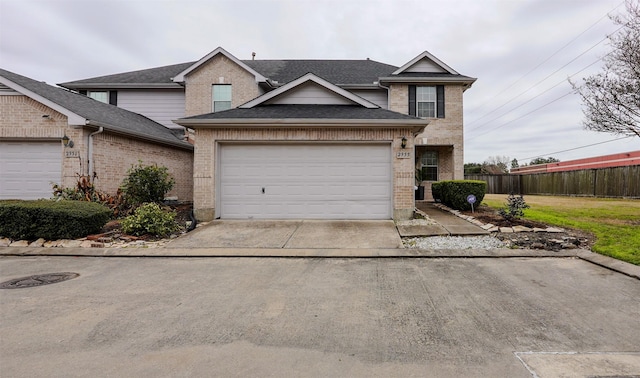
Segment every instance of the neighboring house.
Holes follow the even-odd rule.
[[[220,47],[198,61],[65,83],[61,86],[84,93],[98,100],[140,113],[170,128],[184,127],[195,131],[194,172],[194,206],[197,219],[241,218],[407,219],[413,217],[415,170],[420,169],[425,177],[424,186],[434,181],[463,178],[463,93],[476,79],[460,74],[426,51],[400,67],[366,60],[240,60]]]
[[[52,183],[61,184],[65,187],[74,187],[80,174],[92,176],[96,188],[110,194],[115,194],[130,168],[140,161],[146,165],[156,164],[166,166],[177,182],[170,195],[182,200],[191,201],[193,197],[193,146],[184,140],[183,130],[173,131],[142,115],[100,102],[79,94],[0,69],[0,199],[35,199],[52,197]]]

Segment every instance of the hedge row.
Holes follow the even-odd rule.
[[[486,193],[487,185],[485,181],[473,180],[453,180],[449,181],[444,181],[434,182],[432,185],[432,194],[435,200],[441,202],[451,208],[462,211],[471,210],[471,205],[467,199],[469,195],[473,195],[477,198],[474,206],[479,206],[483,199]]]
[[[97,203],[81,201],[55,201],[47,200],[25,201],[12,200],[8,201],[0,201],[0,235],[16,240],[34,240],[40,238],[51,240],[64,239],[74,239],[98,232],[109,220],[112,212],[109,208]]]

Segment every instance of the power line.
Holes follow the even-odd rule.
[[[496,130],[525,117],[561,99],[573,93],[573,91],[571,91],[551,101],[520,116],[510,121],[504,123],[498,126],[488,130],[483,133],[476,135],[477,138],[477,136],[481,136]]]
[[[610,15],[610,13],[624,4],[624,0],[600,18],[586,29],[579,34],[567,43],[561,47],[540,63],[531,69],[515,81],[502,90],[498,93],[482,104],[473,109],[472,111],[482,107],[512,87],[519,82],[524,78],[548,61],[575,41],[592,28],[599,23],[604,19]]]
[[[533,159],[546,156],[568,152],[580,149],[594,146],[611,142],[630,138],[635,137],[633,136],[626,136],[605,141],[577,147],[560,151],[553,152],[545,154],[520,159],[516,159],[516,160],[521,161]]]
[[[595,44],[559,68],[541,80],[537,82],[525,90],[509,100],[498,107],[490,111],[481,117],[471,121],[467,124],[471,124],[478,121],[483,118],[493,113],[502,108],[508,104],[512,102],[546,80],[582,56],[609,38],[606,36]],[[620,26],[614,33],[623,28]]]
[[[498,119],[523,106],[539,97],[560,85],[566,82],[566,79],[563,79],[556,84],[524,102],[497,116],[465,132],[472,132],[483,127],[485,125]],[[605,57],[611,54],[610,52],[578,71],[570,75],[567,79],[569,79],[585,70],[600,61]]]

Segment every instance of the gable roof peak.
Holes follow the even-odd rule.
[[[396,75],[400,74],[404,72],[410,72],[412,67],[416,66],[420,62],[424,60],[430,61],[431,65],[436,68],[439,68],[444,72],[454,75],[459,75],[459,73],[426,50],[405,64],[397,70],[392,73],[392,75]]]
[[[261,74],[250,67],[245,63],[237,58],[222,47],[218,47],[212,51],[196,62],[191,65],[181,72],[176,75],[171,81],[178,83],[183,83],[185,80],[185,76],[187,75],[201,66],[217,55],[221,54],[223,55],[253,75],[254,75],[256,82],[265,82],[266,78]]]
[[[355,104],[371,109],[379,108],[379,106],[336,85],[312,73],[308,73],[286,84],[238,107],[245,109],[252,108],[261,104],[265,103],[269,100],[281,95],[298,87],[306,83],[312,82],[325,89],[336,94],[336,95],[346,99]]]

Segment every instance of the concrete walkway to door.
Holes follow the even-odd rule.
[[[366,220],[228,220],[216,220],[185,235],[167,244],[165,248],[235,248],[328,249],[363,249],[367,248],[384,249],[402,248],[401,239],[393,221],[389,220],[372,221]]]

